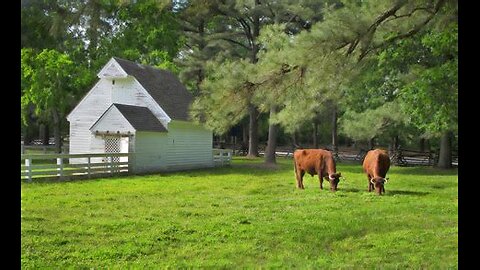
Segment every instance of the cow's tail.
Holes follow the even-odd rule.
[[[297,168],[295,158],[293,158],[294,172],[296,176],[297,173]]]

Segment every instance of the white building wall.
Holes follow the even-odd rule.
[[[100,117],[111,104],[111,89],[109,89],[109,82],[104,80],[99,80],[96,85],[92,88],[77,106],[70,114],[68,118],[70,125],[69,152],[71,154],[98,153],[102,153],[103,145],[100,145],[101,142],[94,140],[95,136],[91,133],[89,129],[94,122]],[[70,162],[73,163],[83,162],[79,159],[71,159]]]
[[[167,163],[169,170],[194,168],[209,167],[213,167],[212,142],[212,132],[198,125],[192,123],[180,121],[171,121],[169,124],[167,158]]]
[[[136,132],[134,139],[135,154],[131,160],[131,164],[132,168],[135,173],[140,173],[156,171],[163,171],[167,169],[167,163],[166,165],[167,156],[167,152],[168,136],[166,132]]]
[[[146,92],[138,82],[132,77],[125,78],[116,78],[114,85],[111,79],[100,79],[97,83],[87,94],[68,117],[70,124],[70,154],[95,153],[103,153],[103,144],[100,139],[90,132],[90,128],[112,103],[116,103],[139,106],[148,107],[157,118],[166,126],[170,119],[160,107]]]

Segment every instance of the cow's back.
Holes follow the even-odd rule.
[[[294,152],[294,157],[295,163],[298,169],[304,170],[310,174],[318,174],[317,170],[322,168],[322,164],[326,159],[331,158],[331,152],[321,149],[299,149]]]
[[[368,152],[364,159],[363,166],[364,172],[373,176],[375,175],[376,176],[385,177],[387,172],[388,172],[390,165],[390,159],[387,152],[384,150],[379,149],[375,149]]]

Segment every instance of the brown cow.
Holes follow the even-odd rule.
[[[323,189],[323,178],[330,182],[330,187],[331,191],[336,191],[339,180],[341,176],[340,172],[336,173],[336,165],[331,152],[326,150],[318,149],[299,149],[294,152],[294,166],[296,177],[297,188],[304,189],[303,181],[303,177],[306,171],[312,176],[318,174],[319,179],[320,183],[320,189]]]
[[[385,184],[389,178],[385,178],[388,171],[390,167],[390,159],[388,153],[384,150],[379,149],[375,149],[369,151],[365,157],[363,163],[363,171],[367,174],[368,182],[368,191],[371,192],[374,187],[377,194],[382,195],[380,194],[385,193],[384,183]]]

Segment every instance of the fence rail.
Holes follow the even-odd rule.
[[[34,179],[68,179],[85,177],[90,178],[94,175],[110,176],[128,173],[130,165],[128,161],[120,161],[120,158],[128,157],[132,154],[124,153],[103,153],[101,154],[41,154],[21,155],[22,166],[21,167],[21,178],[30,182]],[[68,161],[73,158],[77,159],[74,165]],[[93,157],[97,159],[92,160]]]
[[[60,180],[78,178],[91,178],[101,176],[110,176],[122,174],[127,174],[131,172],[130,163],[122,159],[129,158],[133,154],[125,153],[99,153],[97,154],[29,154],[21,155],[21,179],[30,182],[35,179],[56,179]],[[212,154],[213,156],[214,166],[221,166],[230,165],[232,158],[232,149],[213,149]],[[75,160],[75,163],[70,164],[70,160]]]

